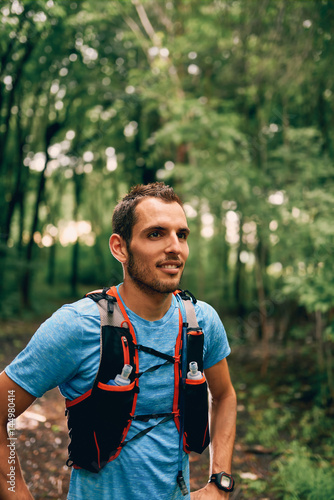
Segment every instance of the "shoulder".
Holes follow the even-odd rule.
[[[34,335],[33,339],[47,340],[52,343],[57,342],[65,342],[67,345],[71,340],[81,339],[83,332],[88,332],[96,328],[99,324],[100,319],[97,305],[92,299],[84,298],[70,304],[65,304],[56,311],[42,324]]]
[[[96,303],[91,299],[87,297],[78,300],[72,303],[65,304],[56,312],[62,312],[82,316],[90,316],[90,315],[94,316],[98,315],[98,308]]]
[[[199,326],[204,334],[204,367],[205,369],[209,368],[230,354],[231,350],[228,341],[224,326],[216,310],[208,303],[201,301],[197,301],[195,308],[196,315]]]
[[[70,319],[74,321],[79,321],[83,319],[92,317],[93,318],[99,317],[99,313],[97,305],[94,301],[86,297],[73,303],[65,304],[56,311],[53,314],[48,320],[66,322]]]
[[[197,300],[196,304],[194,304],[196,316],[200,327],[204,329],[212,327],[212,326],[217,327],[217,325],[221,325],[223,328],[222,322],[216,310],[209,304],[203,301]]]
[[[81,365],[91,352],[95,353],[98,359],[100,334],[98,309],[96,305],[91,299],[85,298],[74,303],[64,305],[59,309],[39,327],[26,346],[6,369],[7,375],[19,385],[38,398],[48,390],[70,380],[77,375]]]

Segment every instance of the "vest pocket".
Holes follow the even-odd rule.
[[[91,397],[88,397],[78,402],[72,404],[67,408],[68,416],[68,424],[70,441],[68,449],[69,454],[69,458],[66,462],[68,466],[72,465],[76,468],[83,468],[91,472],[99,473],[99,452],[96,443],[94,433],[94,427],[95,421],[94,410],[91,403]]]
[[[118,453],[120,444],[124,440],[130,423],[131,423],[130,416],[133,407],[135,392],[135,381],[127,386],[108,385],[99,382],[96,389],[95,396],[96,425],[94,430],[96,439],[96,444],[99,450],[100,466],[101,468]]]
[[[201,379],[197,380],[187,379],[184,390],[185,400],[184,420],[185,438],[185,451],[187,452],[194,451],[198,453],[202,453],[209,443],[208,414],[207,382],[204,374]]]
[[[90,396],[77,402],[68,405],[68,422],[69,434],[71,441],[69,445],[69,457],[68,464],[96,473],[118,454],[120,445],[127,432],[136,390],[135,381],[127,386],[109,385],[99,382],[94,393],[94,398]]]

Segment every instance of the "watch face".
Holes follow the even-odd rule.
[[[231,480],[230,478],[225,476],[221,476],[220,483],[222,487],[226,488],[230,488],[231,484]]]

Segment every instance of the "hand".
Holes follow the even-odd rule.
[[[225,499],[227,500],[229,497],[229,493],[223,491],[218,489],[216,485],[212,483],[208,483],[205,487],[201,489],[191,493],[190,496],[191,500],[220,500]]]

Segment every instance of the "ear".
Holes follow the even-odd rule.
[[[119,235],[114,233],[115,234],[112,234],[110,238],[109,243],[110,250],[115,259],[119,261],[121,264],[125,264],[127,262],[128,258],[128,254],[126,244],[124,239]]]

